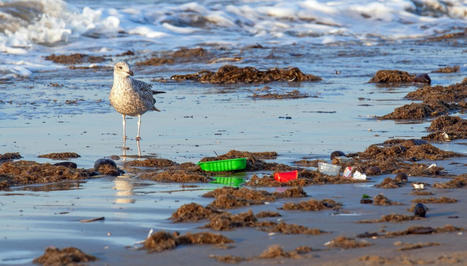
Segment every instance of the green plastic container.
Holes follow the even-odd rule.
[[[212,171],[216,172],[223,171],[228,171],[241,170],[246,168],[246,162],[247,162],[246,158],[237,158],[235,159],[231,159],[214,161],[200,162],[198,164],[201,168],[202,170],[207,171]]]
[[[216,184],[220,184],[229,186],[233,186],[237,187],[241,185],[244,181],[244,179],[240,177],[213,177],[216,179],[210,183]]]

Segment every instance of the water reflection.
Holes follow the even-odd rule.
[[[135,203],[135,199],[133,197],[133,184],[131,183],[131,179],[127,177],[116,177],[113,182],[114,182],[114,186],[113,189],[116,190],[116,195],[115,193],[116,198],[113,203],[120,204],[124,204]]]

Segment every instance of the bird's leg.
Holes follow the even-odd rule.
[[[137,147],[138,153],[138,157],[141,157],[141,151],[140,142],[141,141],[137,140]]]
[[[141,157],[141,151],[140,142],[141,138],[140,136],[141,120],[141,115],[138,115],[137,130],[136,142],[137,141],[138,156]]]
[[[141,119],[141,115],[138,115],[138,119],[137,126],[138,126],[137,131],[136,141],[140,141],[141,139],[140,135]]]
[[[123,145],[125,148],[126,144],[126,115],[122,114],[122,118],[123,118],[122,122],[123,128],[123,141],[124,145]]]

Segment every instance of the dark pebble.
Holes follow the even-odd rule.
[[[362,204],[372,204],[373,202],[373,200],[371,199],[361,199],[360,202]]]
[[[380,168],[376,166],[373,166],[366,169],[365,174],[368,175],[379,175],[381,173],[381,169]]]
[[[427,208],[424,204],[420,203],[417,203],[414,209],[414,215],[420,217],[425,217],[426,215]]]
[[[124,172],[119,169],[114,161],[110,159],[97,159],[94,165],[94,170],[98,172],[99,174],[117,176]]]
[[[424,83],[431,84],[431,79],[428,74],[424,73],[423,74],[419,74],[415,76],[414,82],[420,83]]]
[[[77,164],[73,162],[61,162],[53,164],[56,166],[63,166],[69,168],[75,169],[77,168]]]
[[[403,173],[398,173],[395,177],[395,181],[399,183],[406,183],[408,182],[408,178],[407,174]]]
[[[336,157],[345,156],[345,153],[341,151],[333,151],[330,155],[330,159],[332,160]]]

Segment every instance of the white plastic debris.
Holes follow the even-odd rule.
[[[322,162],[318,162],[318,169],[321,173],[332,176],[337,176],[339,173],[341,166]]]
[[[412,183],[413,188],[417,190],[423,190],[424,188],[424,184],[422,183]]]
[[[434,163],[432,164],[427,168],[429,169],[435,167],[436,167],[438,166]]]
[[[450,139],[449,135],[445,132],[444,133],[443,131],[442,136],[445,141],[450,141]]]
[[[346,167],[343,173],[343,176],[346,178],[350,178],[352,173],[352,168],[353,167],[349,166],[347,167]]]
[[[362,174],[361,172],[357,171],[356,170],[352,177],[353,179],[358,180],[366,180],[367,178],[366,174]]]

